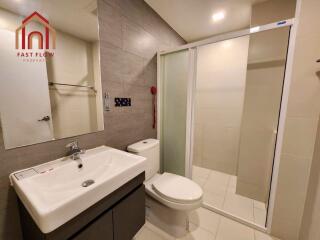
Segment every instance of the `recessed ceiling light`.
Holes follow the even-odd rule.
[[[212,18],[214,22],[217,22],[223,20],[225,18],[225,14],[222,10],[221,12],[218,12],[212,15]]]

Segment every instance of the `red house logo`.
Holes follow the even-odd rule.
[[[49,21],[40,14],[37,12],[35,12],[31,14],[31,15],[27,17],[22,21],[22,25],[18,28],[16,30],[16,49],[20,49],[19,38],[19,34],[21,30],[21,49],[33,49],[33,40],[36,36],[38,39],[38,48],[41,49],[49,49],[50,47],[55,50],[56,44],[56,31],[49,25]],[[38,31],[33,31],[27,34],[26,26],[32,21],[40,23],[44,28],[44,34],[45,32],[44,36],[43,33]],[[51,37],[51,47],[50,44],[50,35]]]

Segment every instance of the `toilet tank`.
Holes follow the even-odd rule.
[[[146,168],[146,173],[145,171],[146,176],[146,180],[148,180],[157,173],[160,169],[160,155],[159,140],[155,139],[146,139],[133,144],[128,146],[127,148],[128,152],[130,152],[144,157],[147,159]]]

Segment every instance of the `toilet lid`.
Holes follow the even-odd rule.
[[[153,182],[152,186],[156,193],[169,200],[180,203],[188,203],[196,201],[202,198],[203,192],[200,186],[188,178],[169,173],[164,173]]]

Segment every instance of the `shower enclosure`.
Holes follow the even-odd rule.
[[[172,51],[160,52],[158,56],[158,87],[159,91],[158,106],[158,136],[161,141],[161,155],[162,171],[170,172],[190,177],[201,186],[204,192],[204,201],[203,206],[211,210],[265,230],[268,211],[274,160],[284,84],[288,49],[292,20],[288,20],[215,37],[181,47]]]

